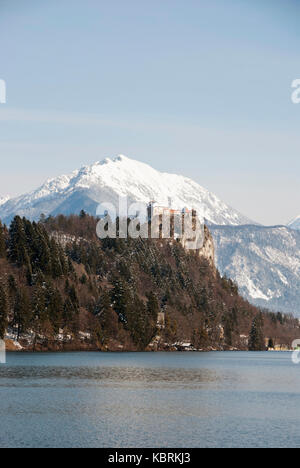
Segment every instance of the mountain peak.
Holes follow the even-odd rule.
[[[77,214],[83,209],[95,216],[97,207],[100,203],[107,202],[118,203],[118,196],[127,197],[129,202],[140,202],[147,203],[151,200],[155,200],[164,207],[171,204],[174,209],[181,209],[185,207],[196,210],[200,218],[204,219],[210,224],[232,225],[251,224],[250,220],[223,202],[216,196],[189,178],[179,175],[159,172],[146,163],[131,159],[121,153],[112,159],[107,158],[90,165],[86,165],[68,175],[64,175],[47,180],[44,184],[35,191],[16,198],[0,206],[0,218],[7,223],[17,214],[32,219],[39,219],[42,212],[46,215],[65,214]]]
[[[126,156],[122,154],[120,154],[113,159],[114,162],[123,161],[129,161],[127,160],[131,159]]]

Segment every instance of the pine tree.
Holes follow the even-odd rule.
[[[38,283],[35,288],[35,289],[33,297],[33,317],[35,321],[36,322],[40,322],[38,323],[42,324],[47,320],[46,295],[46,289],[43,283]]]
[[[39,278],[36,286],[34,292],[32,304],[32,313],[33,329],[35,333],[34,346],[36,345],[37,335],[45,335],[45,331],[47,328],[48,315],[47,313],[45,292],[46,290],[44,284],[39,274]]]
[[[131,298],[130,293],[124,282],[117,278],[114,282],[114,287],[111,293],[111,297],[114,309],[118,313],[120,321],[125,324],[129,323],[128,322],[128,308],[131,303]]]
[[[60,245],[58,243],[57,247],[58,249],[58,253],[62,270],[62,274],[66,276],[69,272],[69,268],[68,259],[64,251]]]
[[[27,249],[27,242],[25,230],[23,220],[17,215],[12,222],[10,226],[9,233],[9,256],[10,260],[18,266],[28,265],[30,262],[30,258]]]
[[[157,298],[153,292],[151,291],[147,296],[147,310],[150,318],[156,325],[158,318],[158,314],[160,311],[159,303],[158,302]]]
[[[63,300],[61,295],[58,289],[54,289],[51,285],[48,285],[46,293],[46,304],[48,319],[52,326],[54,333],[58,333],[60,329],[62,324],[63,310]]]
[[[127,312],[126,310],[128,324],[127,322],[128,331],[130,331],[133,341],[139,350],[145,349],[151,338],[149,340],[149,330],[147,317],[147,313],[145,305],[137,296],[134,301],[127,305]]]
[[[99,338],[103,345],[108,337],[116,337],[117,332],[116,327],[116,321],[114,320],[114,316],[115,312],[113,310],[111,306],[111,300],[109,292],[106,289],[101,295],[98,303],[95,308],[94,313],[98,320],[100,325],[100,333]]]
[[[63,270],[60,259],[60,254],[57,243],[56,243],[54,239],[52,238],[50,242],[51,260],[52,278],[57,278],[63,275]]]
[[[8,299],[9,305],[9,315],[13,316],[15,303],[16,299],[17,290],[18,290],[16,281],[13,275],[9,275],[7,282]]]
[[[72,284],[69,289],[68,294],[71,301],[75,309],[79,309],[79,301],[75,288],[76,287]]]
[[[65,328],[66,326],[68,330],[72,331],[75,335],[78,333],[79,329],[79,309],[75,306],[74,305],[70,299],[71,298],[67,298],[64,304],[63,311],[63,323]]]
[[[40,224],[38,225],[35,224],[36,237],[35,246],[34,245],[35,251],[35,260],[36,258],[35,264],[36,268],[40,269],[45,275],[51,275],[52,273],[51,253],[50,242],[49,237],[43,225]]]
[[[260,313],[258,314],[257,314],[252,323],[252,325],[249,338],[249,350],[252,351],[262,351],[266,349],[263,330],[264,323],[263,322],[263,317],[261,313]]]
[[[5,258],[6,256],[6,240],[5,229],[0,220],[0,258]]]
[[[30,261],[28,261],[26,267],[26,274],[27,284],[30,286],[32,286],[33,282],[33,276],[32,267]]]
[[[79,320],[80,308],[79,301],[74,285],[70,285],[67,279],[65,286],[65,291],[68,296],[64,304],[63,309],[63,321],[64,325],[76,335],[79,330]]]
[[[4,338],[8,324],[8,320],[9,308],[8,299],[4,288],[0,283],[0,339],[4,339]]]
[[[20,335],[27,331],[32,317],[32,313],[30,301],[27,292],[23,287],[17,291],[15,303],[14,308],[14,325],[17,326],[18,332],[18,340]]]

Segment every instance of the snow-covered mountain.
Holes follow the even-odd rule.
[[[300,317],[300,231],[291,229],[284,226],[274,227],[250,226],[240,226],[236,227],[230,226],[210,226],[216,249],[216,262],[221,274],[226,275],[236,281],[242,294],[251,302],[256,305],[283,312],[292,313]]]
[[[148,202],[152,200],[167,207],[170,199],[173,207],[179,209],[185,207],[197,209],[198,214],[212,224],[225,225],[239,225],[252,223],[251,221],[227,205],[211,193],[189,178],[174,174],[162,173],[145,164],[121,155],[113,159],[106,159],[90,166],[86,166],[69,174],[49,180],[43,185],[33,192],[11,199],[0,205],[0,219],[8,224],[15,214],[25,216],[31,220],[38,219],[42,213],[48,215],[79,213],[82,209],[95,216],[98,203],[109,202],[117,203],[119,196],[128,197],[129,202]]]
[[[300,215],[298,216],[289,223],[288,226],[289,227],[292,229],[300,230]]]

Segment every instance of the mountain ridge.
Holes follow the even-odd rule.
[[[272,310],[295,314],[300,317],[300,303],[297,292],[300,288],[300,231],[283,226],[275,226],[271,227],[247,225],[243,226],[209,226],[215,243],[216,257],[216,264],[222,275],[226,275],[236,282],[242,295],[252,303],[260,307],[265,307]]]
[[[122,154],[112,159],[106,158],[91,165],[86,165],[68,174],[49,179],[37,189],[15,198],[11,198],[2,204],[0,202],[0,218],[7,223],[17,214],[36,221],[42,213],[46,215],[67,214],[77,214],[84,208],[90,215],[95,215],[97,206],[104,202],[112,202],[117,204],[119,196],[128,197],[129,204],[136,201],[148,203],[152,199],[163,205],[168,206],[171,198],[172,208],[181,209],[186,206],[197,210],[199,216],[206,220],[208,224],[228,225],[257,224],[229,206],[213,194],[188,177],[180,175],[157,171],[149,165],[129,158]]]
[[[291,228],[291,229],[300,230],[300,215],[296,217],[287,224],[287,226]]]

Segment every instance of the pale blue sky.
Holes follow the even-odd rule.
[[[0,104],[0,195],[16,195],[37,187],[48,177],[58,175],[103,158],[121,153],[148,163],[160,170],[180,173],[189,176],[253,219],[265,224],[283,223],[300,213],[300,105],[291,104],[291,82],[300,76],[300,0],[109,0],[0,0],[0,78],[7,82],[7,105]]]

